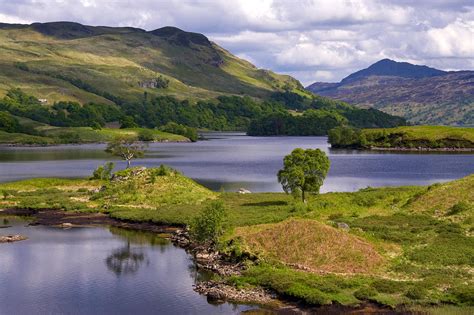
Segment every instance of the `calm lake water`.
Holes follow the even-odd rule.
[[[215,190],[235,191],[242,187],[254,191],[278,192],[282,190],[276,179],[276,173],[282,166],[282,158],[296,148],[319,148],[328,153],[331,161],[331,169],[322,189],[323,192],[332,191],[353,191],[370,186],[423,185],[455,179],[474,173],[474,154],[366,152],[330,149],[326,137],[250,137],[236,133],[205,134],[210,140],[193,143],[156,143],[150,145],[145,158],[134,161],[134,165],[141,165],[152,167],[166,164],[175,168],[204,185]],[[22,148],[0,148],[0,182],[10,181],[35,177],[80,177],[89,176],[98,165],[115,158],[103,152],[105,145],[96,144],[92,145],[77,145],[50,147]],[[126,166],[122,161],[116,161],[118,169]]]
[[[182,249],[175,247],[166,240],[153,234],[115,228],[74,228],[67,230],[45,226],[25,227],[25,222],[9,221],[12,227],[0,229],[1,234],[22,234],[28,236],[29,240],[7,244],[0,244],[0,314],[191,314],[236,314],[255,307],[228,304],[214,305],[208,303],[205,297],[193,291],[192,285],[203,275],[196,272],[189,255]],[[4,220],[0,216],[0,227]]]

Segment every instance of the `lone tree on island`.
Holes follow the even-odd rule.
[[[105,151],[119,157],[127,162],[127,168],[130,168],[131,160],[135,158],[140,158],[144,156],[146,146],[134,140],[129,138],[117,137],[113,141],[109,142]]]
[[[310,149],[304,150],[300,148],[297,148],[284,158],[284,167],[277,174],[279,183],[281,183],[284,191],[287,193],[291,193],[297,195],[301,195],[302,201],[306,203],[305,196],[305,192],[318,193],[329,170],[330,166],[330,161],[324,152],[319,149]]]

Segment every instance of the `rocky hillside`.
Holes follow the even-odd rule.
[[[151,31],[127,27],[100,27],[88,26],[70,22],[55,22],[53,23],[36,23],[29,25],[0,24],[0,97],[10,88],[17,87],[49,104],[61,100],[78,101],[82,103],[93,101],[99,103],[116,102],[117,97],[127,101],[140,100],[146,91],[149,96],[168,95],[183,99],[209,99],[223,94],[240,95],[248,95],[260,98],[281,90],[291,90],[301,94],[308,94],[296,79],[257,68],[248,62],[238,58],[209,40],[205,35],[187,32],[174,27],[166,27]]]
[[[337,83],[328,83],[316,82],[306,88],[311,91],[318,94],[340,100],[362,107],[374,107],[388,113],[404,117],[413,123],[420,124],[469,125],[474,125],[474,71],[465,71],[447,72],[424,66],[420,66],[384,59],[367,68],[352,74]]]

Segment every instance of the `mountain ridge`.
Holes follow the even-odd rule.
[[[237,57],[199,33],[188,32],[175,27],[169,26],[150,31],[131,27],[92,26],[63,21],[59,22],[24,24],[0,24],[0,77],[0,96],[11,88],[20,87],[28,93],[51,103],[62,100],[84,103],[89,101],[104,102],[112,101],[103,95],[115,95],[123,99],[136,101],[143,97],[144,91],[152,96],[167,95],[183,99],[197,100],[214,98],[220,95],[247,95],[258,98],[264,98],[277,91],[290,90],[310,97],[310,93],[305,90],[299,81],[289,76],[258,68],[248,62]],[[168,83],[156,84],[156,80]]]
[[[465,70],[461,71],[445,71],[423,66],[383,59],[366,68],[349,75],[337,83],[315,82],[305,88],[314,93],[337,100],[344,101],[362,108],[373,107],[393,115],[401,116],[416,124],[467,125],[474,125],[474,71]]]

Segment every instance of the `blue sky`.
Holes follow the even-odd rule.
[[[203,1],[171,0],[166,1],[154,0],[0,0],[0,22],[13,23],[23,23],[57,21],[73,21],[91,25],[134,26],[150,30],[169,25],[176,26],[188,31],[204,33],[209,38],[235,54],[250,61],[259,67],[293,75],[306,85],[315,81],[338,81],[347,75],[381,59],[386,58],[426,65],[446,70],[474,69],[474,1],[455,0],[451,1],[433,0],[429,1],[387,0],[210,0]]]

